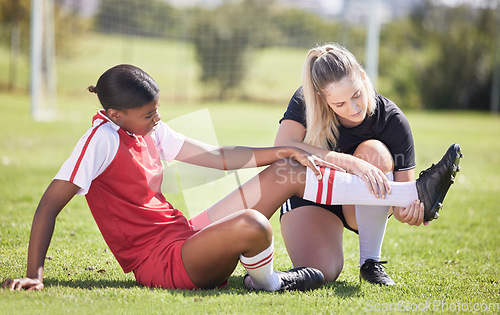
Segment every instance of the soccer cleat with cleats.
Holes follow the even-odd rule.
[[[305,291],[314,289],[318,288],[323,285],[324,281],[324,276],[322,272],[314,268],[308,267],[297,267],[286,271],[276,271],[276,273],[279,277],[281,281],[281,287],[276,291],[292,291],[296,290],[301,291]],[[253,285],[253,281],[250,276],[246,274],[243,281],[246,288],[250,290],[256,290]]]
[[[459,163],[461,158],[463,157],[460,146],[457,144],[452,144],[442,158],[437,164],[433,164],[430,168],[422,171],[416,181],[418,196],[419,200],[424,204],[424,221],[430,221],[439,218],[439,212],[443,207],[443,201],[451,185],[455,182],[455,178],[460,169]]]
[[[395,282],[389,277],[385,271],[385,267],[382,265],[387,263],[387,261],[376,261],[372,259],[367,259],[364,264],[360,268],[360,280],[363,280],[373,284],[385,285],[390,286],[395,285]]]

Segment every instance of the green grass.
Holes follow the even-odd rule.
[[[85,33],[72,41],[72,57],[58,57],[56,61],[57,69],[58,94],[62,93],[70,97],[81,97],[81,92],[90,85],[96,83],[99,75],[107,69],[117,64],[124,63],[130,63],[140,67],[153,76],[161,88],[162,100],[172,102],[191,101],[216,95],[216,92],[200,85],[199,80],[200,71],[192,45],[185,42],[177,42],[158,39],[119,37]],[[249,63],[246,76],[242,89],[242,94],[249,99],[277,103],[288,102],[293,92],[301,83],[301,68],[307,51],[302,49],[278,48],[267,48],[254,53],[249,56]],[[16,85],[17,89],[28,90],[29,82],[29,62],[28,55],[24,54],[18,58]],[[9,79],[10,70],[9,66],[10,52],[9,48],[0,45],[0,88],[6,87]]]
[[[390,219],[383,249],[383,256],[390,261],[388,272],[398,284],[393,289],[359,284],[357,238],[350,231],[345,233],[345,267],[338,281],[313,292],[301,293],[249,293],[242,286],[243,269],[239,267],[230,279],[229,285],[221,290],[191,291],[161,290],[141,287],[136,284],[132,274],[124,274],[103,241],[82,196],[74,198],[58,218],[46,265],[45,278],[46,289],[38,293],[0,291],[0,303],[4,310],[25,313],[88,313],[92,312],[115,313],[311,313],[362,312],[377,307],[405,307],[423,307],[439,301],[455,305],[466,303],[472,308],[475,303],[499,303],[499,217],[495,212],[500,201],[500,147],[497,137],[500,132],[500,118],[480,113],[440,112],[416,112],[408,114],[416,140],[418,171],[437,160],[450,143],[459,142],[463,149],[462,171],[447,197],[441,218],[427,227],[411,227]],[[32,216],[41,194],[88,125],[95,108],[82,91],[83,96],[60,107],[61,117],[67,118],[51,123],[32,122],[29,116],[29,98],[24,95],[0,94],[0,130],[3,136],[0,140],[0,230],[0,279],[24,276],[28,237]],[[249,103],[229,104],[206,103],[198,105],[168,106],[160,108],[164,119],[168,120],[205,108],[209,109],[219,144],[267,145],[272,143],[283,108]],[[287,269],[291,267],[281,236],[276,215],[272,220],[276,238],[276,269]],[[174,205],[183,204],[182,198],[172,196]],[[237,121],[231,117],[246,117]]]
[[[176,314],[213,313],[249,314],[262,313],[312,314],[319,313],[358,313],[390,306],[401,309],[430,306],[439,301],[455,306],[466,303],[470,310],[478,303],[500,303],[499,216],[495,213],[500,202],[500,118],[489,114],[464,112],[409,112],[408,116],[413,130],[417,154],[417,172],[439,159],[446,148],[453,142],[460,142],[465,156],[461,163],[462,170],[447,197],[441,218],[427,227],[410,227],[390,218],[383,248],[383,258],[389,260],[388,272],[398,284],[393,289],[359,284],[357,236],[347,230],[344,234],[345,267],[337,282],[308,293],[248,293],[242,286],[243,268],[238,267],[225,288],[218,290],[192,291],[151,289],[138,286],[132,274],[124,274],[104,242],[82,196],[75,197],[59,216],[46,263],[45,278],[46,289],[40,292],[13,292],[0,290],[0,304],[3,313],[103,313],[107,314],[166,313]],[[160,112],[166,122],[208,108],[211,118],[200,124],[213,125],[218,144],[259,146],[272,144],[285,104],[298,84],[304,51],[271,49],[254,56],[251,79],[244,90],[258,100],[280,100],[281,106],[264,105],[256,102],[214,103],[195,103],[204,91],[196,82],[197,71],[192,50],[184,44],[135,39],[131,42],[111,37],[89,35],[76,43],[79,54],[74,59],[58,60],[58,119],[50,123],[35,122],[30,119],[29,97],[19,89],[12,93],[0,92],[0,280],[25,275],[27,246],[32,218],[37,204],[45,189],[78,140],[89,126],[91,117],[99,107],[96,96],[84,91],[107,67],[123,62],[138,64],[153,75],[162,88]],[[275,267],[282,270],[292,267],[280,234],[278,218],[274,216],[271,220],[275,233]],[[0,48],[0,82],[5,82],[7,51]],[[169,201],[185,212],[187,205],[180,194],[168,194]],[[27,82],[27,64],[23,60],[18,82]],[[199,122],[180,126],[181,131],[189,134]]]

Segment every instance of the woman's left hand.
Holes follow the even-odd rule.
[[[415,200],[406,208],[398,207],[394,208],[394,216],[398,221],[412,225],[419,226],[423,223],[428,226],[428,223],[424,222],[424,205],[419,200]]]

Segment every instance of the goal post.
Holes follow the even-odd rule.
[[[50,121],[55,119],[56,115],[56,80],[55,57],[54,22],[54,0],[31,0],[31,24],[30,47],[30,83],[31,105],[31,114],[33,119],[39,121]]]

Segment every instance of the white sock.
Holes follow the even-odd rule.
[[[357,176],[342,172],[338,172],[331,169],[320,167],[323,174],[323,179],[319,182],[311,169],[307,168],[305,188],[303,198],[318,203],[332,205],[332,204],[343,205],[367,205],[407,207],[413,201],[418,199],[418,195],[415,181],[407,182],[396,182],[390,181],[391,193],[386,195],[385,199],[375,197],[368,189],[363,181]]]
[[[261,290],[271,291],[275,291],[281,288],[281,280],[274,270],[273,268],[274,248],[274,237],[273,240],[268,248],[263,251],[255,256],[251,257],[240,256],[240,261],[243,266],[246,270],[253,281],[254,289]]]
[[[355,211],[359,237],[360,259],[360,266],[362,266],[367,259],[372,259],[379,262],[381,258],[381,250],[386,228],[390,206],[377,206],[355,205]],[[391,172],[386,175],[389,180],[393,180],[393,173]]]

